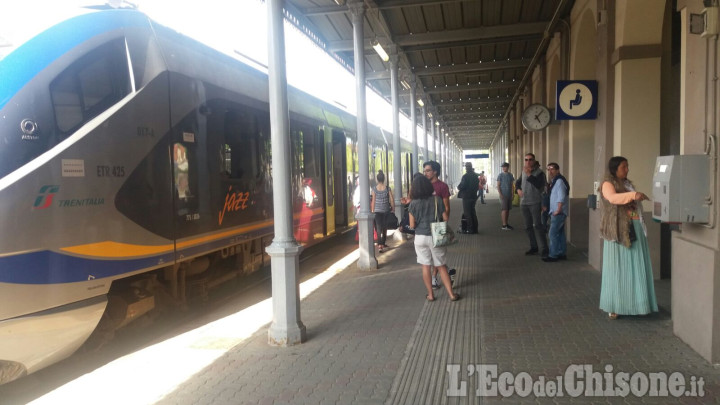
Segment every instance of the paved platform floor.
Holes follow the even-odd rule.
[[[438,290],[436,302],[427,302],[412,242],[395,241],[391,250],[378,255],[380,266],[377,271],[358,271],[353,263],[301,300],[301,317],[307,329],[307,342],[286,349],[267,345],[269,282],[262,282],[242,295],[239,301],[213,307],[215,317],[186,326],[187,332],[173,332],[126,356],[94,366],[86,364],[77,371],[59,366],[55,374],[77,373],[56,390],[37,373],[14,387],[15,398],[30,397],[35,401],[14,401],[0,390],[0,403],[61,404],[345,404],[610,403],[720,403],[720,372],[672,334],[672,319],[667,311],[643,317],[623,317],[612,322],[599,308],[600,273],[589,266],[585,254],[570,246],[567,261],[546,264],[537,256],[525,256],[528,245],[519,208],[512,211],[510,221],[515,231],[500,230],[499,203],[491,193],[487,204],[477,206],[481,234],[460,236],[460,242],[449,248],[449,266],[457,269],[456,289],[464,298],[451,303],[443,289]],[[328,265],[354,249],[353,235],[349,232],[302,264],[303,282],[315,274],[322,278]],[[660,385],[659,396],[634,396],[627,383],[632,382],[642,391],[643,383],[656,385],[661,372],[670,377],[669,390]],[[452,199],[451,223],[457,228],[461,214],[461,201]],[[669,303],[669,284],[658,282],[659,303]],[[601,386],[599,392],[585,391],[582,385],[594,377]],[[490,388],[487,396],[477,396],[480,387]],[[623,397],[589,396],[615,393],[616,388]],[[253,325],[247,336],[238,331],[243,327]],[[702,389],[704,397],[685,396]],[[682,388],[676,380],[681,377],[686,381]]]
[[[458,271],[456,286],[464,298],[452,303],[441,289],[435,302],[426,302],[419,266],[416,262],[412,242],[398,243],[391,251],[378,255],[380,268],[373,272],[358,271],[352,265],[302,301],[302,319],[308,330],[307,343],[286,349],[268,346],[265,327],[159,401],[163,404],[415,404],[496,403],[715,403],[720,401],[720,372],[672,334],[672,321],[667,311],[643,317],[623,317],[612,322],[598,307],[601,274],[588,265],[585,255],[570,246],[567,261],[546,264],[537,256],[525,256],[528,245],[519,208],[510,212],[515,231],[500,230],[499,203],[490,197],[486,205],[477,205],[481,232],[477,235],[460,235],[460,242],[449,249],[449,265]],[[704,396],[635,397],[631,391],[626,397],[588,397],[576,386],[563,386],[563,397],[548,397],[554,390],[547,383],[576,370],[569,365],[585,365],[613,382],[622,394],[623,381],[645,381],[650,372],[681,373],[686,380],[686,389],[667,393],[683,393],[704,383]],[[545,380],[545,397],[539,389],[527,396],[477,396],[479,377],[496,365],[498,375],[509,371],[521,382]],[[461,201],[452,199],[452,223],[457,226],[461,212]],[[670,294],[665,285],[657,292]]]

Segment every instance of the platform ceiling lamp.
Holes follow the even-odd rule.
[[[346,1],[344,0],[334,0],[337,5],[341,6],[345,5]]]
[[[422,108],[424,105],[424,103],[422,99],[419,98],[418,97],[417,102]]]
[[[389,60],[389,56],[378,41],[377,40],[373,40],[372,42],[372,46],[374,49],[384,62],[390,61]]]

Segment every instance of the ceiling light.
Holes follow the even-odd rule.
[[[386,62],[389,60],[389,56],[377,40],[372,41],[372,46],[374,49],[384,62]]]
[[[409,90],[410,89],[410,85],[405,81],[407,80],[401,80],[401,84],[405,90]]]
[[[422,107],[424,106],[424,103],[422,99],[417,99],[417,103]]]

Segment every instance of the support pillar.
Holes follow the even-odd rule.
[[[431,144],[434,144],[434,129],[435,127],[434,122],[434,118],[430,118],[429,121],[429,127],[430,125],[429,131],[426,132],[426,139],[425,137],[427,152],[427,156],[425,161],[433,160],[432,156],[430,152],[431,147],[430,149]]]
[[[397,47],[393,45],[391,48],[390,58],[391,88],[391,96],[393,116],[392,115],[393,129],[393,176],[395,180],[395,192],[393,193],[395,209],[395,214],[398,218],[402,218],[403,214],[402,203],[402,170],[401,153],[402,151],[399,124],[399,112],[398,79],[398,64],[399,58],[397,52]],[[395,234],[399,237],[399,232]]]
[[[271,257],[273,320],[268,331],[268,343],[272,345],[287,346],[302,343],[306,337],[306,329],[300,319],[299,278],[299,256],[302,248],[294,238],[291,187],[291,164],[292,159],[290,139],[284,37],[284,21],[283,12],[284,0],[268,0],[268,21],[269,31],[268,42],[269,52],[268,69],[273,175],[274,240],[265,250]]]
[[[429,150],[428,146],[427,125],[427,121],[428,121],[426,108],[423,104],[422,109],[422,126],[424,141],[424,146],[423,161],[428,161],[428,150]],[[414,169],[412,173],[413,175],[417,171],[421,171],[419,163]]]
[[[411,94],[410,99],[411,126],[412,128],[411,132],[412,140],[412,150],[411,165],[409,169],[411,177],[412,179],[412,175],[418,166],[419,150],[417,136],[417,132],[416,101],[416,80],[414,76],[410,79],[410,90]]]
[[[442,176],[447,174],[447,166],[444,157],[444,135],[441,128],[439,132],[438,144],[438,148],[440,159],[439,157],[439,162],[441,166],[441,172],[439,178],[441,180],[442,180]]]
[[[375,270],[379,266],[375,254],[373,237],[374,221],[374,214],[370,213],[370,203],[366,197],[370,195],[369,184],[369,153],[367,129],[366,98],[366,91],[364,63],[364,24],[365,6],[362,1],[354,1],[348,4],[352,16],[354,49],[354,65],[356,82],[357,126],[359,183],[361,196],[360,201],[360,210],[357,216],[359,239],[359,257],[357,265],[360,270]]]

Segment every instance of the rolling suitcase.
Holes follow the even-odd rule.
[[[468,222],[468,220],[464,214],[463,214],[461,218],[461,221],[460,228],[458,232],[461,233],[468,233],[469,229]]]

